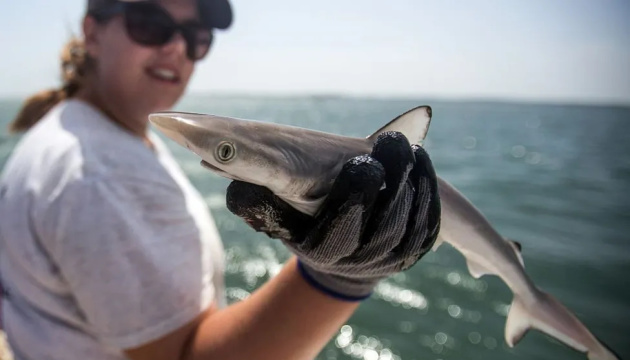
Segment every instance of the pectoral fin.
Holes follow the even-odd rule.
[[[435,252],[444,242],[444,239],[440,236],[438,236],[431,249]]]
[[[478,263],[475,262],[468,259],[466,260],[469,272],[473,277],[477,279],[484,275],[492,274],[492,272],[483,266]]]

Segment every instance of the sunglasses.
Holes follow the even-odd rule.
[[[182,23],[177,23],[167,11],[156,3],[149,1],[141,1],[139,2],[116,2],[109,6],[89,12],[91,16],[98,22],[104,22],[119,14],[123,14],[127,33],[132,40],[140,45],[151,46],[162,46],[168,43],[177,33],[181,33],[186,43],[186,56],[193,61],[199,60],[206,56],[210,48],[213,38],[212,30],[195,21],[189,21]]]

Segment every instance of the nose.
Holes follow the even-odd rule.
[[[161,49],[166,53],[176,53],[186,57],[187,46],[186,41],[181,31],[177,31],[167,43],[163,45]]]

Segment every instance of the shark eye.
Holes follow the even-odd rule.
[[[234,159],[236,155],[236,147],[230,142],[224,141],[220,143],[216,146],[215,156],[216,160],[222,163],[226,163]]]

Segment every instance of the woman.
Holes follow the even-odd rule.
[[[0,273],[3,286],[3,324],[16,359],[302,359],[315,357],[381,278],[410,267],[432,246],[439,228],[439,201],[431,161],[420,147],[411,147],[401,134],[387,134],[380,138],[371,154],[353,159],[345,165],[318,216],[311,218],[297,212],[263,188],[236,181],[228,189],[228,208],[255,228],[283,241],[295,255],[276,276],[243,301],[226,307],[223,292],[223,252],[219,236],[205,203],[186,178],[162,142],[146,128],[149,113],[170,108],[181,97],[197,62],[209,52],[213,28],[226,29],[233,17],[227,0],[175,0],[141,1],[89,0],[82,26],[83,40],[70,42],[63,58],[63,88],[29,98],[11,128],[16,131],[27,130],[8,162],[0,180]]]

